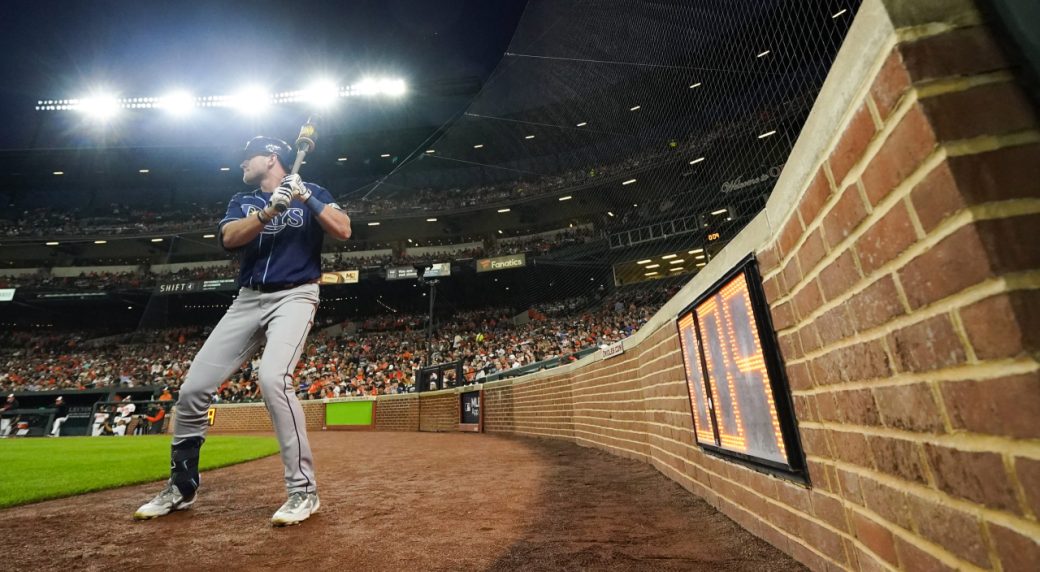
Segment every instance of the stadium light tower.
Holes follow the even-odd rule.
[[[119,101],[116,97],[108,94],[100,94],[79,100],[78,110],[85,114],[91,118],[100,121],[108,121],[117,115],[121,108]]]
[[[191,94],[185,91],[178,91],[160,98],[159,97],[158,106],[164,109],[173,115],[178,116],[188,115],[195,106],[195,99]]]

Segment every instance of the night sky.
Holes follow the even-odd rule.
[[[248,83],[261,83],[275,92],[302,88],[320,75],[337,78],[344,86],[367,74],[401,76],[412,86],[472,78],[483,81],[498,63],[522,14],[526,0],[413,0],[166,2],[95,0],[89,2],[8,0],[0,5],[0,56],[5,77],[0,86],[0,110],[4,127],[0,132],[0,149],[36,149],[71,146],[160,146],[191,141],[221,145],[237,143],[242,133],[266,127],[246,124],[229,109],[173,125],[160,125],[159,112],[136,112],[120,126],[120,136],[101,138],[77,122],[73,112],[36,112],[36,100],[76,97],[103,86],[117,91],[122,97],[157,96],[184,87],[197,96],[227,94]],[[404,128],[439,124],[464,107],[468,96],[441,97],[418,101],[413,93],[405,111],[388,109],[379,125]],[[306,111],[286,106],[281,114],[287,123],[298,125]],[[365,124],[352,118],[341,123],[363,131]]]

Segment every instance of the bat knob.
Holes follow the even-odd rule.
[[[286,205],[279,203],[277,203],[273,205],[273,206],[276,211],[280,213],[284,213],[286,211],[287,207]]]

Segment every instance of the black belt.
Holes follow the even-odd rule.
[[[297,283],[281,284],[255,284],[244,286],[246,288],[263,293],[270,293],[282,291],[298,287],[304,285],[317,283],[317,280],[315,280]]]

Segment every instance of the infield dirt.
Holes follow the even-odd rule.
[[[4,544],[3,569],[158,569],[461,570],[673,570],[760,571],[803,570],[801,565],[744,529],[649,466],[562,441],[503,436],[447,433],[312,432],[322,510],[298,527],[272,528],[268,519],[285,499],[279,456],[203,473],[199,500],[192,509],[151,521],[135,522],[131,513],[160,489],[160,484],[135,486],[13,508],[0,511],[0,536]]]

